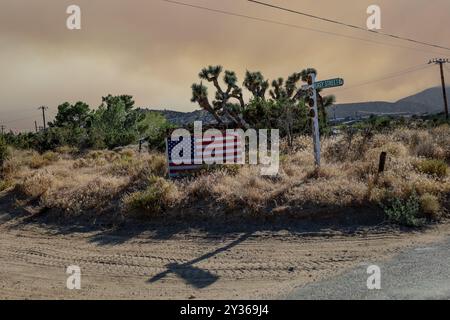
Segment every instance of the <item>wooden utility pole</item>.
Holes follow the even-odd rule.
[[[444,102],[445,111],[445,115],[447,120],[449,119],[448,102],[447,98],[445,80],[443,66],[443,64],[448,63],[450,63],[450,59],[436,58],[431,60],[430,59],[429,64],[435,63],[433,64],[439,64],[440,68],[441,78],[442,87]]]
[[[49,108],[45,106],[40,106],[42,107],[37,108],[42,110],[43,122],[43,127],[45,131],[46,129],[46,125],[45,110],[46,110]]]
[[[35,127],[36,134],[38,131],[37,121],[34,121]]]
[[[5,126],[3,125],[0,126],[1,130],[1,134],[4,135],[4,132]]]

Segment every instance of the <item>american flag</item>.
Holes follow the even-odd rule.
[[[237,133],[222,133],[222,136],[207,135],[199,136],[192,135],[190,136],[182,136],[177,139],[172,140],[172,138],[168,136],[166,143],[168,167],[169,177],[179,177],[187,175],[202,168],[206,165],[215,164],[239,164],[243,160],[241,138]],[[172,154],[175,147],[184,150],[190,150],[190,153],[185,155],[182,151],[178,155]]]

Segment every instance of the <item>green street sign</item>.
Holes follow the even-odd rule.
[[[315,82],[314,85],[315,89],[320,89],[336,87],[343,86],[344,84],[344,80],[340,78],[334,78],[336,79],[332,79]]]

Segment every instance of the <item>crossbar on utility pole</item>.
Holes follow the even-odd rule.
[[[436,58],[431,60],[430,59],[429,64],[435,63],[433,64],[439,64],[440,68],[441,78],[442,87],[444,103],[445,112],[445,116],[448,121],[449,118],[448,103],[446,90],[445,79],[444,75],[443,64],[448,63],[450,63],[450,59]]]

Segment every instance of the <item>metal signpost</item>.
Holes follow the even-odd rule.
[[[319,122],[317,100],[317,90],[320,89],[342,86],[344,85],[344,80],[340,78],[330,79],[316,82],[316,74],[311,72],[308,76],[308,84],[301,87],[308,92],[308,103],[311,109],[311,113],[313,120],[313,139],[314,145],[315,163],[317,167],[320,167],[321,160],[321,156],[320,133]]]

